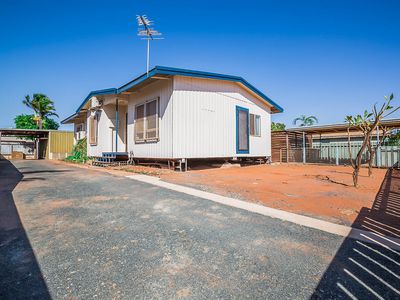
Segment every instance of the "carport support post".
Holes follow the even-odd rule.
[[[305,165],[306,161],[306,145],[305,136],[305,132],[303,131],[302,135],[303,133],[303,162]]]
[[[39,157],[39,139],[40,138],[36,137],[35,145],[36,147],[36,158],[38,161]]]
[[[286,132],[286,163],[289,163],[289,141],[288,132]]]

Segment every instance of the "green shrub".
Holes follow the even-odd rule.
[[[73,155],[69,156],[65,159],[67,161],[80,163],[84,163],[88,160],[87,153],[87,139],[85,138],[83,138],[76,143],[73,149]]]

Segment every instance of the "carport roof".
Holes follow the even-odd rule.
[[[69,131],[52,130],[40,129],[26,129],[6,128],[0,128],[0,132],[1,136],[17,136],[22,137],[27,136],[44,137],[48,136],[49,132],[55,131],[60,132],[71,132]]]
[[[335,124],[321,125],[307,126],[301,127],[289,128],[283,131],[290,132],[295,132],[318,133],[326,133],[343,132],[347,131],[348,124],[347,126],[346,122],[341,124]],[[392,128],[400,128],[400,118],[395,118],[397,119],[390,119],[382,120],[381,125],[384,126]],[[358,127],[354,127],[350,129],[354,131],[359,131]]]
[[[92,91],[88,95],[83,101],[74,114],[60,122],[64,124],[69,122],[79,115],[80,111],[91,97],[98,95],[115,94],[119,94],[132,88],[138,86],[144,82],[148,83],[155,80],[157,76],[167,77],[176,75],[192,77],[213,79],[236,82],[241,84],[262,99],[272,107],[271,109],[272,113],[283,112],[283,108],[276,103],[242,77],[223,74],[200,71],[176,68],[160,66],[156,66],[148,73],[145,73],[118,88],[114,88]]]

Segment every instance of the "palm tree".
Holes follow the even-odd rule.
[[[297,125],[297,122],[299,121],[302,122],[298,125],[301,127],[306,126],[311,126],[315,124],[316,123],[318,123],[318,119],[314,116],[309,116],[301,115],[301,116],[294,119],[293,124],[293,125]]]
[[[44,94],[40,94],[36,93],[38,94],[33,94],[32,98],[28,95],[25,96],[25,100],[23,100],[23,104],[30,108],[34,111],[34,119],[40,130],[41,129],[43,128],[43,123],[44,119],[50,116],[58,116],[55,112],[54,102]]]

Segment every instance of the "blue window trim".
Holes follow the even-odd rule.
[[[236,106],[236,153],[239,154],[249,154],[250,142],[249,122],[249,109],[240,106]],[[248,136],[247,134],[248,140],[248,149],[246,150],[240,150],[239,147],[239,112],[241,111],[245,111],[247,114],[247,128]]]

